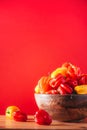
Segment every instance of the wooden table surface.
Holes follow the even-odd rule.
[[[5,119],[7,118],[3,115],[1,115],[0,118],[0,130],[87,130],[87,119],[84,120],[80,122],[75,123],[63,122],[53,121],[51,125],[48,126],[44,125],[38,125],[38,124],[34,122],[34,118],[33,117],[35,116],[31,116],[27,117],[30,119],[26,122],[18,122],[13,120]]]

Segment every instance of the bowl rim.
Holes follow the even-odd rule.
[[[58,94],[47,94],[43,93],[43,94],[38,93],[34,93],[34,95],[40,95],[44,96],[42,95],[51,96],[63,96],[61,97],[65,96],[63,97],[68,96],[87,96],[87,94],[62,94],[64,95]]]

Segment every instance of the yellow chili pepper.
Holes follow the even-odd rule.
[[[17,106],[9,106],[8,108],[7,106],[6,113],[5,114],[7,118],[12,119],[13,119],[13,112],[17,111],[21,111],[20,110]]]
[[[87,94],[87,85],[80,85],[78,86],[77,86],[73,89],[75,90],[77,94]]]

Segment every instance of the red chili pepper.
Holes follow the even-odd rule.
[[[67,93],[66,92],[60,85],[58,88],[58,90],[59,94],[63,95]]]
[[[34,118],[35,116],[35,122],[41,125],[50,125],[52,123],[52,119],[50,115],[44,110],[38,110],[35,114]]]
[[[65,90],[67,94],[71,94],[73,91],[73,90],[69,85],[65,84],[61,84],[60,86]]]
[[[50,85],[53,89],[57,89],[58,88],[60,84],[65,82],[65,79],[63,75],[61,74],[60,73],[57,77],[50,79],[49,83]]]
[[[73,66],[72,65],[70,62],[66,62],[62,64],[62,67],[64,67],[68,68],[69,66]]]
[[[81,74],[82,73],[80,68],[68,62],[67,62],[63,64],[62,67],[66,67],[67,69],[67,75],[70,75],[71,77],[80,76]]]
[[[17,111],[13,112],[13,119],[16,121],[22,121],[23,122],[27,121],[27,115],[24,113],[20,111]]]
[[[58,87],[58,92],[61,94],[70,94],[74,91],[73,90],[68,84],[60,84],[59,89]]]
[[[79,82],[78,80],[79,84],[80,85],[87,84],[87,74],[84,74],[79,77]]]
[[[78,78],[76,77],[77,78],[72,78],[68,77],[67,79],[66,77],[66,84],[67,84],[71,87],[73,88],[78,85]]]

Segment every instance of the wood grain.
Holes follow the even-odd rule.
[[[0,129],[3,130],[87,130],[87,119],[84,119],[83,121],[76,123],[63,122],[53,121],[51,125],[47,126],[43,125],[39,125],[34,122],[34,120],[33,116],[29,116],[28,119],[30,119],[26,122],[19,122],[12,120],[6,119],[4,115],[1,115],[0,118]]]

